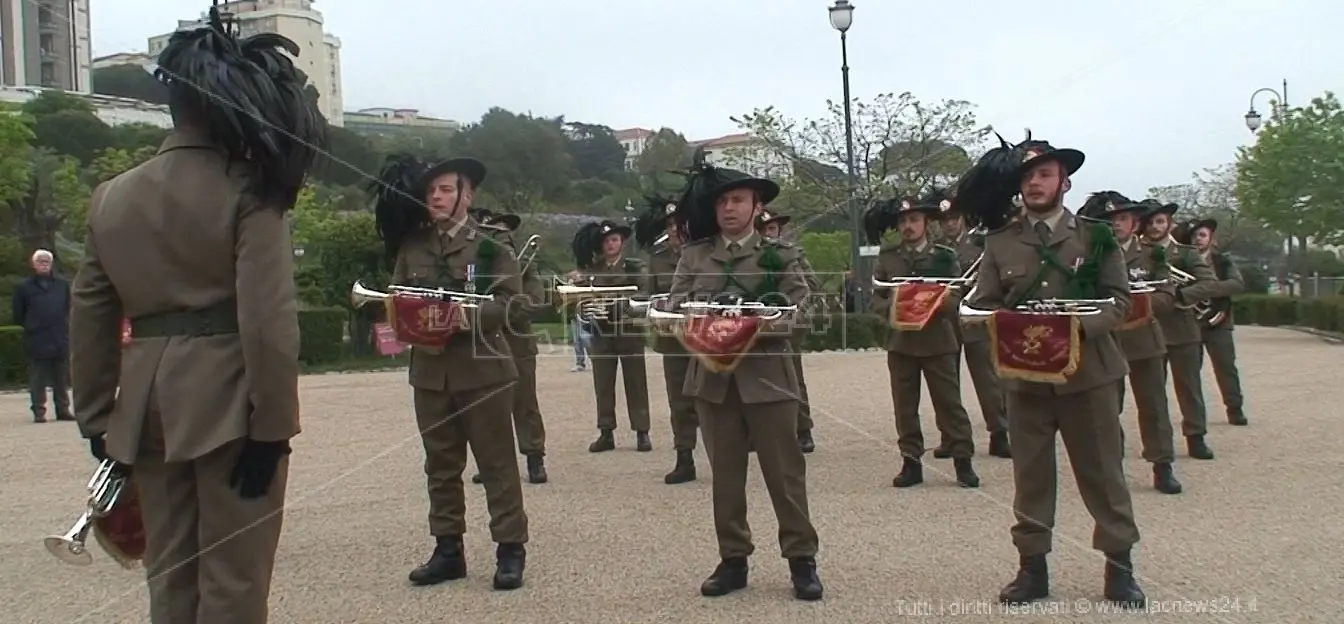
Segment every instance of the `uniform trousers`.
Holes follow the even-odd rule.
[[[1023,556],[1042,555],[1051,551],[1056,512],[1058,471],[1056,455],[1056,436],[1062,437],[1084,504],[1095,521],[1092,548],[1109,553],[1126,551],[1140,540],[1122,464],[1122,430],[1119,418],[1118,394],[1111,382],[1094,388],[1064,395],[1030,393],[1008,390],[1007,397],[1015,490],[1014,510],[1017,521],[1011,530],[1015,546]]]
[[[1182,431],[1184,436],[1201,436],[1207,434],[1207,410],[1203,394],[1202,379],[1203,350],[1201,342],[1167,346],[1167,360],[1177,401],[1182,414]]]
[[[616,381],[618,366],[624,385],[628,415],[632,430],[647,432],[650,428],[650,422],[645,355],[645,340],[643,336],[604,336],[594,335],[589,346],[589,355],[592,365],[597,408],[597,427],[602,430],[613,430],[617,429],[616,406]]]
[[[670,423],[673,436],[674,449],[678,451],[689,451],[696,448],[699,425],[699,420],[694,399],[686,395],[683,389],[691,356],[678,346],[671,348],[664,346],[663,363],[665,385],[670,409]]]
[[[815,556],[818,549],[818,537],[810,518],[808,506],[805,457],[799,447],[796,436],[797,400],[788,400],[765,403],[743,403],[734,380],[729,384],[724,403],[715,403],[701,399],[695,401],[713,474],[712,489],[714,520],[721,558],[747,557],[755,552],[747,516],[747,474],[750,451],[754,449],[779,526],[779,539],[782,555],[787,558]]]
[[[935,412],[935,423],[942,435],[944,446],[954,458],[970,458],[974,453],[971,425],[960,398],[959,355],[955,353],[932,356],[917,356],[888,352],[887,358],[892,398],[898,435],[898,448],[904,458],[918,459],[923,455],[925,448],[919,413],[921,394],[921,374],[928,385]]]
[[[1129,361],[1129,382],[1135,396],[1135,405],[1142,446],[1142,458],[1151,463],[1169,463],[1174,461],[1174,433],[1169,410],[1169,403],[1166,391],[1166,371],[1164,356],[1160,355],[1154,357]],[[1121,404],[1123,409],[1125,386],[1122,380],[1120,384]]]
[[[1236,359],[1236,352],[1234,336],[1232,329],[1203,329],[1203,346],[1207,352],[1224,405],[1228,412],[1240,412],[1244,406],[1244,399]]]
[[[414,402],[417,421],[426,455],[425,466],[430,506],[429,525],[431,534],[437,537],[455,537],[465,534],[466,503],[462,475],[467,463],[468,447],[474,456],[484,486],[492,539],[497,543],[524,543],[528,541],[528,519],[524,510],[522,485],[514,452],[514,431],[509,416],[513,400],[511,387],[503,385],[457,392],[414,388]]]

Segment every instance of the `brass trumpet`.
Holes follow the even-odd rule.
[[[913,276],[896,278],[890,281],[884,281],[874,277],[873,282],[874,288],[894,288],[904,284],[941,284],[946,285],[950,288],[964,288],[974,283],[978,276],[978,271],[984,256],[984,252],[976,259],[960,277],[952,278],[922,277]]]
[[[1113,297],[1103,299],[1048,299],[1027,301],[1013,308],[1014,311],[1032,314],[1060,316],[1090,316],[1102,313],[1103,306],[1116,304]],[[960,305],[959,312],[960,316],[970,319],[983,319],[992,315],[997,311],[971,307],[964,302]]]
[[[683,315],[700,316],[713,314],[727,316],[735,316],[745,314],[750,314],[757,317],[763,321],[771,321],[779,319],[788,314],[797,312],[798,306],[794,305],[784,306],[769,305],[759,302],[748,302],[739,300],[733,303],[719,303],[688,301],[680,304],[680,309],[684,310]]]
[[[1211,311],[1212,306],[1210,301],[1206,300],[1200,301],[1193,304],[1182,304],[1178,298],[1176,304],[1177,309],[1191,310],[1194,316],[1201,321],[1210,321],[1216,314]],[[1169,273],[1179,286],[1188,286],[1198,281],[1195,276],[1176,267],[1168,265]]]
[[[558,302],[562,305],[577,305],[579,317],[584,320],[607,320],[611,315],[611,306],[630,302],[629,293],[639,292],[639,285],[619,286],[581,286],[563,283],[558,283],[555,288]]]
[[[482,303],[492,300],[494,296],[460,292],[437,288],[428,288],[394,285],[388,286],[388,292],[375,291],[364,286],[357,280],[352,286],[350,295],[352,307],[361,308],[373,302],[383,302],[396,295],[403,295],[427,299],[435,299],[455,302],[465,308],[476,308]]]
[[[640,313],[650,313],[656,310],[653,306],[656,302],[668,300],[670,297],[670,293],[652,295],[645,299],[632,299],[627,301],[627,305],[634,311]]]
[[[526,274],[536,257],[540,247],[541,239],[540,235],[535,234],[528,237],[518,251],[516,259],[520,264],[520,274]]]
[[[54,535],[44,538],[44,545],[49,553],[66,563],[83,566],[91,565],[93,559],[86,546],[87,537],[94,525],[94,520],[110,513],[116,504],[126,484],[126,476],[118,471],[116,462],[103,459],[86,486],[88,493],[87,508],[70,529],[63,535]]]
[[[1157,291],[1159,288],[1168,284],[1169,280],[1163,279],[1161,280],[1147,280],[1129,281],[1129,289],[1130,293],[1134,294],[1151,293]]]

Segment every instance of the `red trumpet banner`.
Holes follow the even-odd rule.
[[[947,295],[948,288],[945,284],[913,282],[901,284],[895,287],[894,299],[891,308],[889,321],[893,328],[905,331],[916,331],[924,329],[942,306]]]
[[[467,328],[463,307],[455,301],[421,297],[407,294],[394,294],[386,299],[387,319],[398,341],[416,346],[439,348],[445,347],[456,333]]]
[[[1122,330],[1127,330],[1141,327],[1149,323],[1153,317],[1152,299],[1149,293],[1131,293],[1131,306],[1129,314],[1123,322],[1120,328]]]
[[[107,515],[94,519],[94,530],[95,538],[103,549],[114,559],[124,567],[130,568],[143,560],[146,550],[146,538],[139,496],[132,477],[127,479],[115,504]]]
[[[1078,316],[1023,313],[1009,310],[998,310],[987,320],[993,360],[1000,377],[1025,381],[1059,384],[1067,383],[1068,377],[1077,371],[1081,360],[1081,322]]]
[[[405,350],[405,345],[398,339],[395,331],[390,323],[384,322],[379,322],[374,324],[371,330],[373,343],[380,355],[387,357],[395,356],[401,353]]]
[[[689,317],[676,328],[676,335],[687,350],[695,355],[702,365],[712,372],[722,374],[731,373],[755,344],[761,328],[759,317],[740,315],[700,315]]]

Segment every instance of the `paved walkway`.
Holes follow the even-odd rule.
[[[1053,574],[1056,616],[1003,615],[992,601],[1014,572],[1017,558],[1008,535],[1012,491],[1009,461],[979,456],[982,490],[961,490],[950,477],[950,459],[933,462],[925,486],[902,492],[889,487],[897,464],[886,371],[881,353],[811,354],[806,357],[820,449],[809,460],[811,507],[823,541],[819,567],[828,592],[822,604],[801,604],[790,599],[786,564],[778,556],[769,504],[758,475],[751,480],[751,513],[758,544],[750,590],[716,601],[698,596],[698,584],[715,564],[707,462],[700,454],[702,481],[670,487],[660,481],[672,462],[664,396],[654,391],[654,453],[635,453],[632,434],[621,431],[616,452],[590,456],[585,449],[594,432],[590,375],[570,372],[568,352],[542,359],[540,388],[549,434],[551,484],[525,487],[532,531],[526,589],[507,594],[490,591],[493,557],[480,489],[469,485],[469,580],[430,588],[411,588],[405,575],[429,553],[421,453],[404,372],[318,376],[303,379],[304,432],[296,441],[287,517],[271,601],[272,621],[311,624],[649,622],[864,622],[928,621],[1097,622],[1114,620],[1078,610],[1100,610],[1102,562],[1088,547],[1092,527],[1070,476],[1063,476]],[[1148,595],[1172,613],[1153,617],[1161,622],[1340,622],[1344,615],[1344,498],[1339,473],[1344,426],[1341,348],[1286,329],[1237,329],[1251,427],[1226,426],[1210,374],[1212,463],[1181,458],[1177,469],[1187,493],[1172,498],[1151,491],[1132,411],[1125,416],[1130,447],[1128,465],[1143,540],[1136,558]],[[28,424],[24,395],[0,395],[0,456],[4,456],[0,550],[0,622],[144,622],[146,595],[141,575],[121,570],[99,550],[92,568],[67,567],[50,557],[40,545],[42,535],[64,531],[82,509],[83,485],[93,466],[71,423]],[[969,401],[979,447],[985,439],[975,402]],[[650,385],[660,389],[659,359],[650,357]],[[926,407],[926,429],[935,431]]]

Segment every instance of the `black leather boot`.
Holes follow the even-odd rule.
[[[526,555],[524,545],[519,543],[499,543],[497,547],[497,566],[493,581],[493,587],[497,590],[510,590],[517,589],[523,586]]]
[[[46,411],[43,407],[43,409],[33,409],[33,423],[43,423],[47,422],[45,417]]]
[[[923,483],[922,464],[919,460],[911,458],[904,458],[902,469],[893,480],[893,487],[902,488],[909,487]]]
[[[647,431],[636,432],[636,450],[639,452],[650,452],[653,448],[649,434]]]
[[[1205,442],[1203,434],[1202,435],[1187,436],[1187,447],[1189,456],[1195,459],[1206,460],[1210,460],[1214,459],[1214,454]]]
[[[963,459],[954,459],[954,463],[956,479],[960,486],[966,488],[978,488],[980,485],[980,479],[973,469],[971,458],[965,458]]]
[[[934,449],[933,453],[933,457],[939,459],[946,459],[951,457],[951,453],[945,445],[940,445]]]
[[[1242,408],[1228,408],[1227,413],[1228,422],[1232,425],[1237,426],[1247,426],[1249,423],[1247,418]]]
[[[1049,575],[1046,555],[1022,555],[1020,559],[1020,565],[1015,579],[1002,589],[999,595],[1000,602],[1006,604],[1023,604],[1046,598],[1049,594]]]
[[[1136,609],[1143,608],[1146,603],[1146,597],[1134,579],[1132,559],[1130,550],[1121,552],[1107,553],[1104,579],[1104,597],[1122,607],[1128,609]]]
[[[723,596],[746,587],[748,579],[748,566],[746,557],[735,557],[731,558],[724,558],[714,571],[702,584],[700,589],[703,596],[712,597]]]
[[[789,559],[790,575],[795,599],[806,601],[813,601],[820,600],[823,596],[824,589],[817,573],[817,565],[814,557],[794,557]]]
[[[1008,434],[1005,430],[991,433],[989,443],[988,453],[992,456],[1002,458],[1011,458],[1011,451]]]
[[[408,578],[412,583],[418,585],[433,585],[447,581],[460,579],[466,577],[466,565],[463,550],[462,536],[436,537],[436,546],[429,559],[422,565],[411,572]]]
[[[526,456],[526,468],[528,481],[533,484],[542,484],[548,482],[548,477],[544,462],[544,456],[540,454],[530,454]]]
[[[613,432],[609,429],[601,429],[597,439],[591,443],[588,449],[590,453],[596,453],[614,450],[615,446]]]
[[[60,410],[58,407],[58,412],[56,418],[57,421],[74,421],[77,419],[68,411],[68,407],[66,410]]]
[[[1182,484],[1175,478],[1172,464],[1168,462],[1153,463],[1153,478],[1154,488],[1158,491],[1165,494],[1178,494],[1182,492]]]
[[[811,453],[815,451],[815,442],[811,430],[806,430],[797,432],[797,437],[801,451],[806,454]]]
[[[665,476],[664,480],[666,484],[680,484],[696,480],[697,477],[696,468],[693,457],[693,452],[689,450],[678,450],[676,453],[676,462],[674,468]]]

